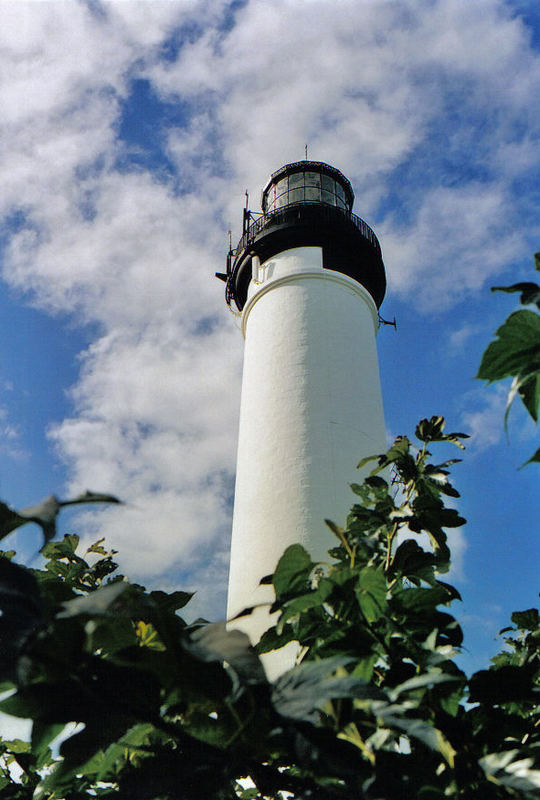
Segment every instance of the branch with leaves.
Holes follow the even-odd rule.
[[[516,396],[520,398],[528,414],[537,424],[540,399],[540,313],[540,286],[532,282],[520,282],[507,287],[493,287],[491,291],[500,291],[510,293],[520,293],[520,304],[536,306],[535,310],[521,309],[511,314],[504,323],[496,332],[496,338],[488,347],[483,356],[477,377],[490,383],[512,377],[512,381],[508,396],[505,417],[506,428],[509,412]],[[540,462],[540,449],[539,447],[526,463]],[[540,252],[534,255],[536,271],[540,271]]]
[[[416,426],[416,441],[400,436],[386,453],[373,458],[371,475],[351,488],[358,499],[343,527],[328,523],[337,540],[326,563],[315,563],[299,544],[286,549],[272,577],[278,623],[264,635],[257,650],[264,652],[294,640],[299,646],[298,664],[270,685],[257,655],[242,632],[227,630],[224,624],[186,623],[178,613],[190,600],[190,593],[148,591],[116,574],[116,554],[99,542],[80,555],[78,537],[71,535],[44,545],[45,567],[29,570],[15,563],[11,552],[0,557],[0,634],[1,638],[0,681],[12,694],[0,702],[0,711],[33,720],[31,742],[0,741],[0,792],[17,800],[88,800],[92,798],[166,800],[205,798],[359,800],[418,798],[533,798],[540,788],[538,752],[539,617],[534,609],[514,615],[506,647],[490,668],[467,679],[454,661],[462,642],[461,629],[449,609],[460,594],[440,577],[450,562],[446,531],[466,522],[444,499],[459,497],[449,478],[455,459],[432,462],[432,448],[463,444],[464,433],[445,433],[444,419],[434,416]],[[58,751],[53,742],[60,733],[65,738]]]

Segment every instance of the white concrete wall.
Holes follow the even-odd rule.
[[[287,250],[261,265],[255,273],[242,316],[245,347],[228,603],[228,619],[247,606],[272,600],[272,587],[258,587],[261,577],[272,572],[285,548],[296,541],[304,545],[315,560],[328,560],[327,552],[336,542],[323,520],[327,517],[342,525],[355,498],[347,484],[360,479],[355,466],[362,457],[385,451],[386,444],[376,347],[377,311],[372,298],[362,286],[343,274],[322,268],[322,249],[312,247]],[[236,623],[256,642],[270,623],[266,609]],[[291,667],[294,655],[290,650],[266,660],[270,678]]]

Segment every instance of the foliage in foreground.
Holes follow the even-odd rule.
[[[0,503],[0,538],[31,520],[43,528],[44,569],[29,570],[13,562],[13,551],[0,556],[0,685],[11,693],[0,702],[0,711],[33,720],[31,742],[0,740],[0,797],[9,800],[87,800],[104,797],[113,800],[251,800],[286,797],[301,800],[473,800],[532,800],[540,795],[540,616],[536,608],[512,614],[512,625],[503,630],[505,646],[488,667],[467,678],[454,661],[462,643],[462,631],[448,608],[460,594],[441,578],[450,563],[445,530],[465,523],[453,506],[458,495],[448,478],[456,458],[433,464],[428,448],[450,443],[462,448],[463,433],[444,434],[444,419],[434,416],[416,426],[417,445],[400,436],[387,453],[372,459],[372,472],[362,484],[351,486],[358,498],[343,528],[328,522],[336,541],[328,563],[315,563],[299,544],[286,549],[272,577],[278,621],[258,645],[262,653],[296,640],[299,644],[298,664],[273,684],[267,682],[258,656],[242,634],[218,624],[186,624],[177,612],[190,601],[187,592],[149,592],[117,575],[114,555],[99,542],[80,555],[78,537],[72,535],[54,543],[55,521],[61,506],[82,502],[116,502],[114,498],[89,494],[64,503],[52,497],[39,506],[17,513]],[[509,317],[484,355],[479,376],[492,382],[512,375],[509,406],[517,393],[535,421],[540,399],[540,316],[522,309]],[[521,292],[521,303],[540,305],[540,286],[527,282],[504,290]],[[58,756],[54,741],[63,735]]]
[[[184,592],[149,592],[115,575],[114,555],[98,543],[80,556],[76,535],[44,545],[45,568],[29,570],[14,563],[9,552],[0,559],[1,680],[14,692],[0,703],[2,712],[33,719],[31,742],[1,741],[0,790],[2,798],[119,798],[163,800],[282,797],[311,798],[533,798],[540,788],[540,739],[537,714],[540,620],[536,610],[514,614],[506,639],[508,646],[488,668],[467,679],[453,659],[462,642],[461,630],[448,608],[460,595],[439,576],[449,567],[445,530],[465,523],[456,510],[442,501],[459,496],[448,479],[453,460],[433,464],[427,447],[440,442],[461,445],[462,434],[445,434],[442,417],[421,421],[416,430],[417,446],[400,436],[387,453],[375,459],[370,477],[352,488],[358,498],[343,529],[329,523],[337,541],[328,564],[315,564],[299,544],[287,549],[273,576],[279,622],[262,639],[260,650],[274,649],[293,639],[300,643],[299,663],[272,685],[267,682],[259,658],[240,632],[227,632],[222,625],[186,624],[177,613],[191,598]],[[66,736],[55,759],[50,746],[61,731]]]

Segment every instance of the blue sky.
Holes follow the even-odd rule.
[[[87,488],[115,492],[126,499],[127,506],[69,517],[63,529],[80,531],[88,541],[102,534],[119,550],[123,570],[141,582],[198,589],[197,613],[223,617],[243,344],[213,272],[223,271],[229,226],[238,237],[246,187],[254,210],[270,171],[303,157],[306,141],[310,158],[334,164],[351,179],[356,194],[355,211],[375,229],[383,249],[390,287],[381,313],[399,324],[379,333],[380,361],[388,434],[412,433],[419,417],[444,414],[451,428],[473,434],[455,478],[469,525],[455,536],[455,578],[465,599],[460,612],[467,632],[468,664],[478,668],[495,648],[494,637],[514,609],[533,606],[538,596],[538,469],[516,469],[535,448],[536,431],[517,409],[512,413],[508,442],[503,434],[504,392],[484,389],[474,378],[482,351],[515,302],[509,296],[490,295],[489,286],[532,278],[532,254],[539,249],[540,7],[536,1],[486,0],[374,0],[266,0],[262,2],[207,1],[87,2],[3,2],[0,101],[2,109],[0,227],[2,289],[0,293],[0,495],[14,506],[29,504],[53,491],[61,496]],[[40,535],[28,528],[7,542],[34,557]]]

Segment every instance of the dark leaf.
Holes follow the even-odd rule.
[[[265,673],[260,660],[247,635],[238,629],[227,630],[225,622],[204,625],[191,635],[191,644],[186,646],[192,654],[204,661],[213,662],[227,662],[243,680],[249,683],[266,683]]]
[[[129,586],[126,582],[118,581],[100,588],[86,595],[78,597],[63,603],[63,610],[57,614],[58,618],[67,618],[80,615],[86,615],[90,616],[101,615],[107,613],[110,607]]]
[[[38,761],[47,757],[50,743],[63,731],[65,727],[64,723],[45,724],[39,720],[35,720],[32,727],[31,742],[32,751],[36,754]]]
[[[184,607],[192,598],[194,593],[181,591],[176,591],[169,593],[161,591],[152,591],[149,596],[151,600],[157,604],[159,608],[169,611],[175,611]]]
[[[43,620],[43,614],[40,591],[36,580],[30,571],[16,564],[4,557],[0,557],[0,679],[9,679],[13,678],[19,656],[23,651],[29,636],[36,630]]]
[[[445,434],[444,430],[446,423],[444,417],[440,416],[433,416],[429,419],[422,419],[417,426],[415,432],[416,437],[421,441],[428,442],[436,442],[447,441],[455,444],[463,450],[463,446],[459,439],[470,438],[467,434],[459,432],[454,432]]]
[[[295,593],[299,591],[307,589],[307,582],[315,564],[312,562],[310,557],[306,550],[299,544],[295,544],[288,547],[279,561],[273,576],[273,583],[277,598]]]
[[[530,463],[540,463],[540,448],[538,448],[535,452],[522,466],[523,467]]]
[[[426,580],[432,578],[435,561],[434,555],[423,550],[415,540],[411,539],[407,539],[400,544],[395,553],[392,564],[394,569],[399,573],[410,578],[414,577]]]
[[[472,676],[469,683],[470,691],[470,701],[497,705],[502,703],[517,702],[530,699],[532,690],[531,675],[527,668],[508,665],[477,672]]]
[[[291,616],[305,611],[311,608],[315,608],[323,605],[330,596],[334,587],[334,582],[326,578],[322,578],[319,583],[316,589],[308,593],[287,601],[283,610],[284,620]]]
[[[256,647],[257,653],[264,653],[279,649],[290,642],[297,640],[297,634],[289,623],[281,626],[279,633],[276,626],[269,628],[262,636]]]
[[[538,611],[535,607],[527,610],[518,612],[518,611],[512,613],[511,618],[512,621],[518,628],[534,632],[540,628],[540,616]]]
[[[359,574],[355,591],[358,602],[367,622],[372,623],[381,617],[385,612],[387,603],[386,596],[388,589],[387,583],[383,567],[376,568],[372,567],[366,567],[361,570]]]
[[[520,385],[518,389],[519,394],[522,401],[529,414],[536,423],[538,420],[538,412],[540,400],[540,372],[539,372],[524,380]]]
[[[56,518],[61,507],[70,505],[95,502],[120,503],[118,499],[110,495],[99,494],[87,491],[86,493],[72,500],[59,501],[53,494],[37,505],[25,508],[19,511],[12,510],[5,503],[0,503],[0,539],[4,537],[17,528],[30,522],[38,524],[42,528],[45,545],[56,535]]]
[[[59,506],[62,507],[73,505],[95,503],[120,504],[123,502],[111,494],[98,493],[87,490],[86,492],[72,499],[59,501]]]
[[[491,291],[499,291],[507,293],[521,292],[520,300],[521,304],[526,305],[536,303],[540,308],[540,288],[536,283],[530,282],[521,282],[505,287],[492,287]]]
[[[438,605],[448,602],[450,598],[446,589],[440,585],[429,588],[406,588],[393,595],[395,599],[404,610],[410,611],[418,614],[427,612],[435,609]]]
[[[351,658],[343,657],[334,657],[315,662],[303,662],[277,679],[272,694],[272,701],[276,709],[282,716],[305,721],[316,721],[318,717],[317,709],[330,699],[343,698],[381,699],[385,696],[378,688],[352,676],[334,676],[335,671],[349,662]]]

